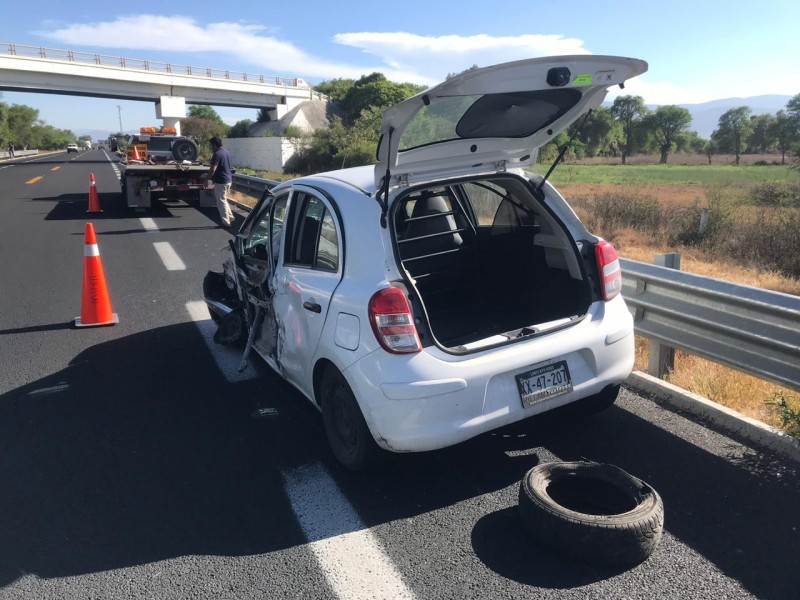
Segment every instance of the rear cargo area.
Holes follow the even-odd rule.
[[[489,181],[478,181],[414,191],[397,201],[393,219],[397,254],[426,311],[431,331],[439,344],[454,351],[466,351],[479,346],[534,334],[556,321],[566,323],[584,316],[591,302],[591,287],[581,267],[581,259],[563,228],[534,198],[518,178],[500,178]]]

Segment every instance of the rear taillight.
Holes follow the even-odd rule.
[[[601,289],[603,298],[606,302],[612,299],[620,293],[622,286],[622,274],[617,252],[612,244],[602,239],[595,247],[598,270],[601,280]]]
[[[421,345],[406,296],[400,288],[389,287],[379,291],[371,297],[368,307],[370,322],[376,337],[383,348],[392,353],[413,353],[421,350]]]

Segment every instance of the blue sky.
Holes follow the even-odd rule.
[[[474,64],[482,66],[528,57],[581,53],[623,55],[647,60],[649,72],[628,84],[624,93],[641,95],[648,104],[697,103],[721,98],[800,93],[800,2],[787,0],[742,1],[738,0],[538,1],[472,4],[463,0],[406,0],[402,2],[324,1],[314,0],[278,2],[261,1],[136,3],[83,0],[79,2],[4,2],[0,24],[0,42],[45,47],[274,76],[299,77],[311,83],[340,77],[353,78],[378,70],[392,79],[431,85]],[[153,106],[149,103],[4,92],[0,101],[34,106],[47,124],[75,131],[93,129],[118,130],[120,114],[124,130],[157,123]],[[218,112],[229,125],[243,118],[256,118],[253,110],[218,108]]]

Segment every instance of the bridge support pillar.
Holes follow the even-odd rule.
[[[184,97],[168,96],[161,96],[158,103],[156,103],[156,118],[162,119],[164,127],[175,127],[177,135],[181,135],[180,124],[180,119],[186,118],[186,103]]]

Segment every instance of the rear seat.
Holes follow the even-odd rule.
[[[406,199],[406,203],[415,202],[410,216],[402,216],[408,214],[404,206],[400,211],[396,226],[399,252],[404,267],[417,281],[420,290],[427,294],[450,290],[468,285],[472,279],[470,273],[474,268],[474,256],[475,240],[472,229],[456,201],[449,197],[446,191],[437,194],[427,190]]]

